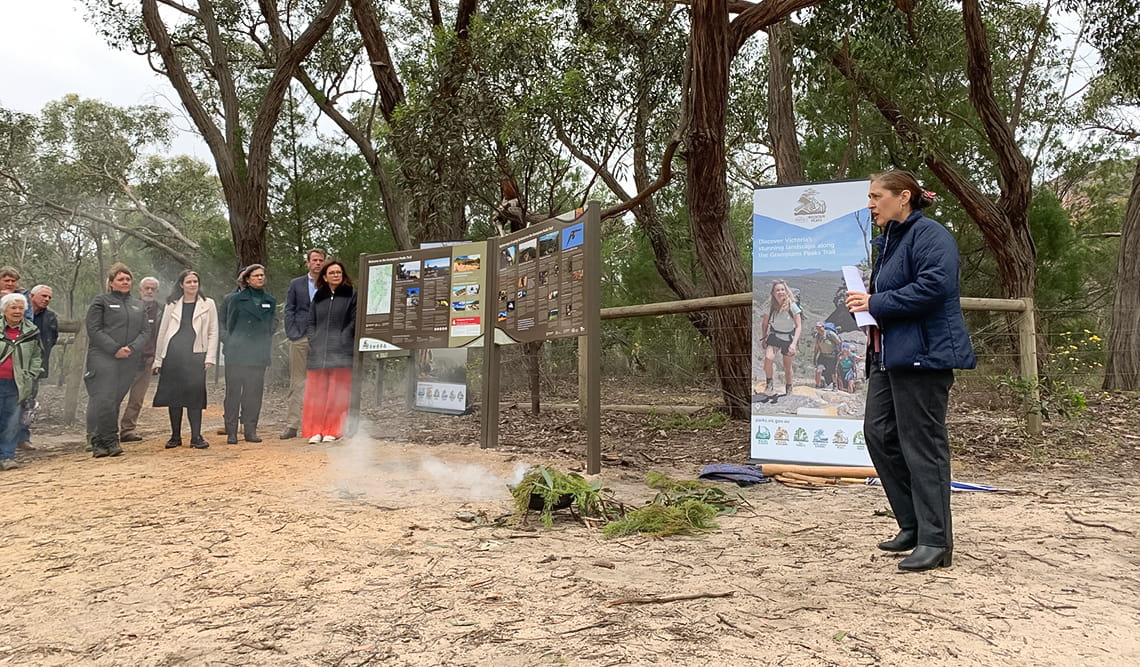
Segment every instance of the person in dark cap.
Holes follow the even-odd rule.
[[[239,277],[240,289],[228,298],[226,305],[224,342],[226,388],[224,402],[224,420],[228,444],[236,444],[238,424],[242,423],[244,438],[248,442],[261,442],[257,429],[263,397],[265,372],[270,363],[271,340],[276,327],[276,299],[264,290],[266,279],[265,267],[258,263],[244,268]]]

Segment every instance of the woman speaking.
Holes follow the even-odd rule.
[[[883,551],[914,551],[897,565],[901,571],[919,571],[951,566],[953,545],[950,499],[950,451],[945,421],[949,392],[954,380],[954,369],[972,369],[977,364],[959,304],[959,252],[953,236],[939,223],[922,215],[921,210],[933,202],[912,174],[899,170],[872,176],[868,204],[874,224],[884,231],[872,242],[877,254],[872,273],[870,293],[847,292],[846,304],[852,312],[869,311],[879,324],[870,331],[867,353],[868,392],[863,426],[868,448],[900,530],[893,539],[878,544]]]

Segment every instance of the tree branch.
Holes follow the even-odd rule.
[[[735,57],[746,41],[757,32],[788,17],[792,12],[819,4],[820,0],[761,0],[761,2],[742,9],[729,23],[729,60]]]
[[[370,137],[355,124],[341,113],[318,88],[303,68],[298,66],[295,77],[303,86],[322,112],[335,123],[357,147],[372,172],[380,193],[384,211],[398,249],[404,250],[411,249],[413,245],[406,219],[401,213],[400,198],[386,171],[380,158],[371,142]]]
[[[1049,13],[1052,7],[1052,0],[1047,0],[1041,11],[1041,17],[1037,24],[1030,42],[1030,48],[1023,62],[1022,71],[1012,97],[1010,120],[1010,125],[1016,128],[1018,125],[1026,89],[1037,55],[1042,43],[1042,37],[1049,24]]]
[[[391,121],[394,110],[405,101],[405,94],[387,44],[385,36],[370,0],[349,0],[353,17],[363,40],[369,62],[378,90],[381,113],[387,121]]]
[[[229,151],[226,138],[214,123],[190,81],[185,69],[158,11],[157,0],[142,0],[142,13],[144,25],[165,68],[163,74],[167,76],[195,125],[210,149],[218,170],[218,175],[224,189],[231,194],[237,191],[237,181],[233,154]]]
[[[194,261],[188,256],[172,248],[166,244],[136,229],[125,226],[106,218],[100,217],[47,200],[36,197],[37,203],[45,208],[77,217],[108,226],[136,239],[148,246],[165,253],[184,267],[194,266]]]
[[[146,218],[158,224],[173,235],[177,239],[188,247],[196,251],[200,249],[200,245],[187,237],[171,223],[164,218],[153,213],[137,196],[134,192],[132,187],[124,180],[120,179],[116,179],[120,187],[134,205],[134,210],[141,214]],[[108,178],[113,178],[108,172]]]
[[[970,99],[982,122],[991,147],[996,154],[998,168],[1002,184],[1001,208],[1007,211],[1021,211],[1022,218],[1031,201],[1032,193],[1028,160],[1018,147],[1012,128],[1007,122],[996,100],[993,88],[992,71],[987,38],[978,0],[962,0],[962,14],[967,44],[966,52]]]
[[[267,86],[250,133],[248,162],[249,186],[253,190],[252,203],[263,208],[266,204],[267,178],[274,130],[291,80],[300,65],[331,26],[337,14],[343,6],[345,0],[328,0],[319,10],[311,23],[285,53],[278,55],[272,78]],[[265,18],[271,22],[277,22],[276,12],[265,12]],[[264,224],[264,216],[258,214],[257,218]],[[258,0],[264,4],[271,0]]]
[[[165,5],[175,9],[180,12],[188,15],[200,21],[202,20],[200,13],[189,8],[179,3],[174,2],[171,0],[157,0]]]

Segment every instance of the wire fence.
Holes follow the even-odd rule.
[[[708,406],[723,402],[711,339],[694,327],[689,315],[679,314],[604,320],[602,324],[601,349],[604,403]],[[970,311],[967,320],[978,361],[977,369],[957,372],[951,404],[982,407],[1010,416],[1025,416],[1025,386],[1020,382],[1017,313]],[[1039,309],[1039,364],[1042,383],[1063,392],[1096,392],[1104,382],[1107,327],[1080,311],[1065,309]],[[578,342],[575,337],[547,341],[537,350],[539,398],[544,403],[577,401],[578,395]],[[502,348],[501,398],[525,403],[531,399],[532,357],[521,344]],[[813,388],[817,381],[812,327],[806,322],[793,363],[793,384]],[[288,343],[281,337],[267,377],[271,387],[283,388],[288,382]],[[389,400],[406,392],[406,363],[392,360],[387,365],[385,390]],[[66,357],[85,353],[71,348],[68,335],[52,357],[52,384],[63,385]],[[752,335],[751,320],[747,326],[723,327],[717,318],[705,318],[701,324],[710,335],[727,331],[748,341]],[[469,353],[468,382],[472,396],[478,396],[481,373],[481,351],[473,350]],[[364,401],[374,402],[378,365],[373,360],[364,364]],[[750,369],[763,360],[753,347],[735,357]],[[863,380],[862,363],[857,364],[854,390]],[[777,364],[776,374],[783,386],[783,369]],[[213,381],[221,382],[219,371]]]
[[[710,339],[696,330],[686,315],[666,315],[654,317],[603,321],[602,342],[603,399],[607,402],[629,402],[622,398],[642,395],[659,399],[667,395],[678,404],[705,404],[721,400],[715,358]],[[978,360],[977,369],[958,371],[952,403],[1005,411],[1009,416],[1024,416],[1027,386],[1020,374],[1019,335],[1015,328],[1018,313],[969,312],[971,337]],[[1067,326],[1063,321],[1072,311],[1038,311],[1047,328],[1037,330],[1041,385],[1057,392],[1076,393],[1097,391],[1104,384],[1107,331],[1095,328]],[[578,389],[578,345],[575,339],[547,341],[538,352],[540,393],[544,400],[576,400]],[[503,393],[519,400],[530,395],[530,359],[520,346],[511,346],[502,351],[503,371],[501,385]],[[814,387],[817,380],[813,358],[814,341],[810,325],[805,327],[793,363],[793,384]],[[740,356],[749,368],[762,361],[754,348]],[[855,387],[863,381],[863,363],[857,363]],[[736,335],[752,336],[751,325],[733,330]],[[776,373],[782,386],[784,373],[778,363]],[[710,333],[724,331],[711,323]]]

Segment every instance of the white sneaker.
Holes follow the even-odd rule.
[[[14,459],[4,459],[0,461],[0,469],[5,470],[5,471],[10,470],[17,469],[21,467]]]
[[[327,435],[323,437],[323,442],[328,443],[334,442],[337,440],[337,436]]]
[[[316,434],[309,438],[308,443],[311,444],[317,444],[321,442],[322,438],[321,434]]]

